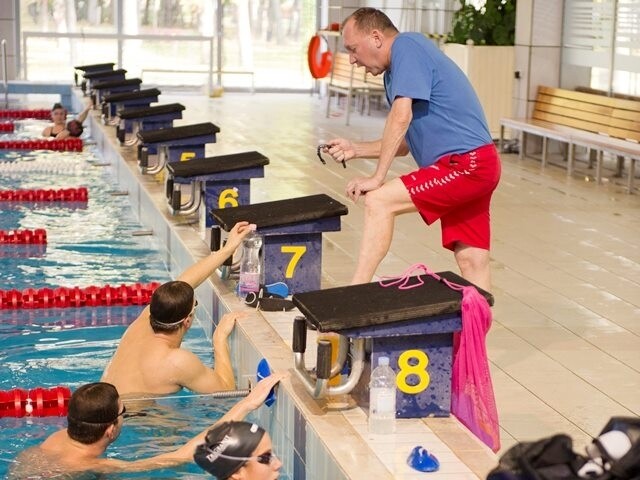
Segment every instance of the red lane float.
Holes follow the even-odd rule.
[[[14,130],[14,124],[11,122],[0,122],[0,132],[5,133],[12,133]]]
[[[3,109],[0,112],[0,118],[9,119],[27,119],[31,118],[36,119],[50,119],[51,111],[47,109],[20,110],[15,110]]]
[[[56,139],[21,140],[0,141],[0,149],[23,150],[45,150],[81,152],[83,148],[83,143],[81,139],[73,137],[74,138]]]
[[[60,202],[86,202],[88,199],[88,189],[85,187],[77,187],[79,188],[53,189],[16,190],[0,190],[0,201],[23,202],[39,202],[43,201]]]
[[[114,286],[107,285],[102,287],[90,286],[85,288],[75,287],[42,288],[38,289],[29,288],[22,291],[16,290],[0,290],[0,309],[26,309],[49,308],[63,308],[93,306],[105,306],[118,305],[122,306],[133,305],[145,305],[149,303],[152,293],[161,284],[155,281],[148,284],[137,284]]]
[[[8,231],[0,230],[0,244],[38,244],[40,245],[48,243],[45,229],[39,229],[31,230],[26,229],[22,230],[18,230]]]
[[[23,417],[28,416],[39,417],[58,416],[62,417],[67,415],[68,405],[71,396],[71,392],[68,387],[58,386],[48,389],[39,387],[30,390],[20,389],[14,389],[7,391],[0,391],[0,418],[5,417]]]
[[[308,64],[311,75],[315,79],[323,78],[327,76],[331,70],[333,57],[331,51],[326,51],[320,54],[320,50],[321,38],[325,38],[315,34],[311,39],[308,48]]]

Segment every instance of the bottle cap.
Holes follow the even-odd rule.
[[[378,366],[388,366],[389,364],[389,357],[383,356],[379,357],[378,358]]]

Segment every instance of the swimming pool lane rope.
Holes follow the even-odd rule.
[[[152,397],[130,398],[124,398],[123,401],[129,402],[138,401],[153,400],[176,399],[184,399],[200,397],[206,397],[224,399],[229,398],[246,397],[251,391],[251,389],[239,389],[237,390],[232,390],[215,392],[207,394],[189,394],[185,395],[163,396]]]

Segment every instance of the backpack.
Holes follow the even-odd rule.
[[[563,434],[554,435],[534,442],[521,442],[512,447],[500,458],[499,465],[489,473],[486,480],[579,480],[585,478],[595,480],[640,480],[640,418],[628,417],[612,417],[588,449],[592,458],[600,457],[608,465],[601,474],[579,476],[578,472],[590,462],[591,457],[578,454],[573,451],[571,438]],[[611,458],[601,440],[603,434],[613,431],[622,432],[627,436],[631,447],[621,458]]]

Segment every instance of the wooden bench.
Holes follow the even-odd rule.
[[[366,101],[368,106],[369,97],[374,96],[379,97],[384,94],[384,86],[371,80],[367,80],[367,75],[364,67],[357,67],[350,63],[348,54],[343,52],[339,52],[334,55],[331,77],[329,77],[327,107],[326,116],[330,118],[332,93],[346,95],[346,125],[349,125],[351,109],[351,99]],[[373,76],[369,75],[373,80]]]
[[[627,187],[630,193],[633,187],[635,160],[640,158],[640,102],[626,99],[607,97],[595,94],[540,86],[538,92],[532,117],[524,119],[501,118],[500,147],[502,147],[505,127],[519,131],[520,148],[519,153],[520,159],[525,155],[527,134],[532,134],[542,137],[542,164],[545,165],[547,160],[547,144],[549,139],[568,143],[567,164],[567,173],[572,175],[574,166],[574,145],[583,146],[597,151],[596,170],[596,181],[601,182],[603,151],[630,160]]]

